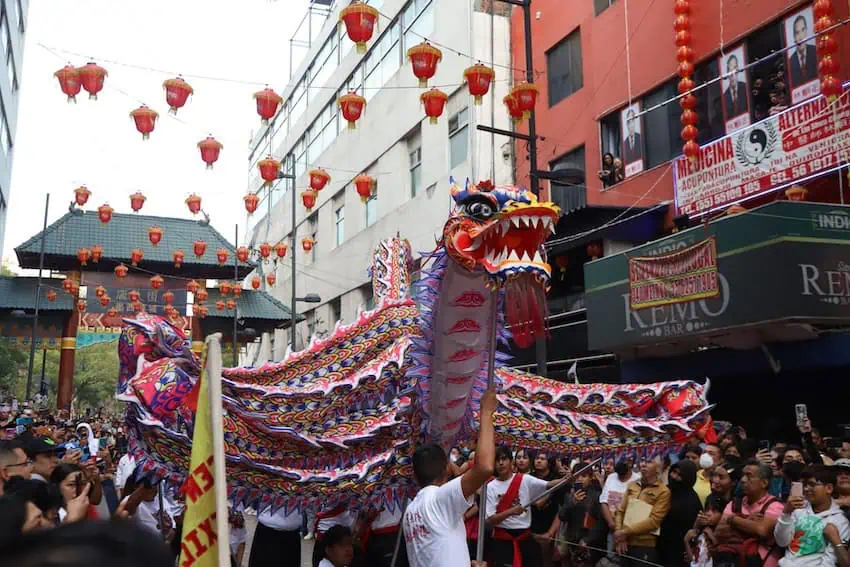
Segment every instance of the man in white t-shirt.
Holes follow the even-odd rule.
[[[413,457],[414,475],[422,488],[405,511],[403,523],[408,559],[411,567],[470,567],[471,563],[466,540],[464,513],[472,505],[474,493],[493,475],[495,450],[494,441],[493,415],[498,403],[495,390],[491,388],[481,398],[479,433],[474,464],[460,477],[448,481],[449,461],[445,452],[439,445],[424,445],[417,447]]]
[[[496,567],[535,567],[544,563],[540,547],[531,534],[531,513],[528,504],[539,499],[544,492],[563,480],[559,478],[547,482],[530,475],[513,472],[513,456],[509,447],[501,446],[496,449],[495,464],[496,478],[490,481],[487,487],[486,513],[488,526],[493,527],[490,545],[491,566]]]
[[[119,491],[119,498],[125,497],[124,488],[127,480],[135,470],[136,466],[136,462],[134,457],[128,453],[121,457],[116,469],[114,481],[115,486]]]
[[[274,511],[269,507],[258,514],[258,521],[253,540],[249,560],[249,567],[301,567],[301,541],[300,532],[302,515],[300,511],[293,509],[288,511],[283,508]]]
[[[600,496],[601,512],[609,528],[609,534],[607,540],[607,545],[609,554],[609,558],[613,557],[614,547],[613,534],[616,530],[614,515],[622,500],[630,483],[640,479],[640,474],[633,471],[629,463],[625,458],[615,463],[614,472],[607,477]]]

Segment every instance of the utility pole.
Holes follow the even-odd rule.
[[[500,129],[489,126],[478,125],[477,129],[483,131],[508,137],[517,140],[522,140],[528,142],[530,172],[530,190],[535,196],[540,197],[540,174],[545,172],[538,172],[537,151],[536,111],[532,111],[528,121],[529,131],[527,135],[518,132]],[[525,80],[530,84],[534,83],[533,57],[531,23],[531,0],[498,0],[519,7],[523,10],[525,61]],[[545,336],[536,338],[535,345],[537,374],[544,377],[548,376],[547,361],[547,340]]]
[[[28,368],[25,397],[28,402],[31,398],[31,392],[37,333],[42,284],[42,275],[44,262],[46,233],[48,217],[50,194],[48,193],[45,200],[44,219],[40,242],[39,268],[35,296],[35,301],[34,314],[32,320],[32,329]],[[73,306],[71,316],[76,316]]]

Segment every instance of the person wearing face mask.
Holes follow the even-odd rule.
[[[694,485],[697,475],[697,467],[690,461],[685,459],[671,466],[668,485],[670,492],[670,508],[661,525],[661,532],[658,538],[657,545],[659,553],[659,563],[668,567],[685,567],[686,563],[684,559],[684,536],[693,526],[698,514],[702,511],[702,500],[694,490]]]

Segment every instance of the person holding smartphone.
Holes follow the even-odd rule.
[[[59,522],[72,522],[84,520],[89,516],[89,494],[92,486],[79,465],[66,463],[60,463],[53,471],[50,479],[51,483],[57,486],[63,498],[64,506],[59,509]]]

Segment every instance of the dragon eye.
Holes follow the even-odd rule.
[[[473,218],[480,220],[485,220],[494,215],[494,209],[490,204],[480,201],[469,203],[466,207],[466,213]]]

